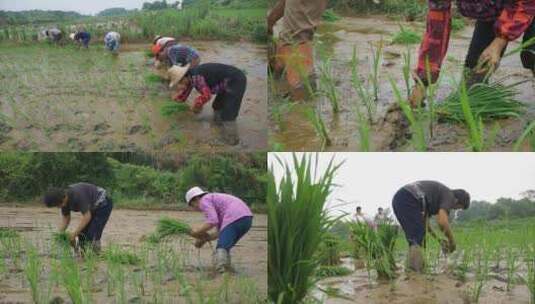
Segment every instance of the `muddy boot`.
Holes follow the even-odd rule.
[[[222,138],[225,143],[229,145],[234,146],[239,144],[239,137],[237,125],[236,121],[224,121],[221,126],[222,130]]]
[[[417,245],[411,245],[409,249],[409,268],[414,271],[417,272],[422,272],[424,267],[423,255],[422,254],[421,247]]]
[[[230,267],[230,259],[229,252],[225,249],[221,248],[217,248],[219,249],[216,249],[216,254],[215,259],[216,257],[216,264],[215,262],[216,271],[221,274],[227,272]]]

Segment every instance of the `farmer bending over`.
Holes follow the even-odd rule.
[[[295,100],[301,100],[305,98],[305,82],[313,73],[313,38],[317,27],[321,21],[322,14],[326,8],[327,0],[279,0],[269,14],[267,19],[268,27],[268,34],[273,36],[273,29],[278,20],[282,18],[282,26],[275,49],[275,55],[270,57],[270,66],[276,75],[286,71],[286,79],[287,83],[290,88],[290,95]]]
[[[111,52],[115,54],[118,52],[120,41],[120,34],[112,31],[107,33],[104,38],[105,48]]]
[[[157,64],[161,63],[166,60],[160,58],[167,50],[167,48],[176,44],[177,44],[176,39],[172,37],[168,37],[156,36],[153,41],[153,45],[152,46],[151,51],[154,56],[155,60],[155,64]]]
[[[100,250],[100,240],[105,226],[109,218],[113,208],[113,204],[111,199],[107,194],[105,189],[96,186],[88,183],[78,183],[70,185],[67,189],[57,188],[52,188],[47,191],[44,197],[44,202],[47,207],[57,207],[61,209],[62,218],[62,222],[59,229],[62,232],[66,230],[70,223],[71,218],[70,211],[81,212],[82,216],[81,220],[77,228],[69,235],[72,244],[78,236],[81,249],[85,249],[89,246],[98,253]]]
[[[214,117],[215,121],[222,124],[224,140],[229,144],[234,145],[238,144],[237,126],[235,121],[239,113],[242,101],[247,85],[247,79],[245,74],[239,69],[233,66],[217,63],[206,63],[190,69],[189,65],[181,67],[176,65],[172,67],[168,71],[171,79],[170,88],[177,86],[177,94],[174,99],[180,102],[185,102],[191,93],[194,87],[200,94],[195,100],[192,106],[192,111],[196,113],[200,113],[204,105],[210,101],[213,95],[216,95],[212,107],[214,111]]]
[[[409,244],[409,267],[413,270],[419,272],[423,270],[424,263],[421,248],[424,241],[426,231],[429,231],[432,237],[438,240],[437,236],[431,228],[429,224],[429,217],[436,215],[436,220],[441,230],[448,239],[440,241],[443,251],[452,252],[456,249],[456,245],[449,224],[448,216],[451,209],[467,209],[470,204],[470,195],[465,190],[459,189],[451,190],[441,183],[434,181],[419,181],[404,186],[395,193],[392,204],[395,215],[404,231],[407,240]]]
[[[160,53],[158,59],[167,63],[170,68],[175,65],[180,66],[185,66],[189,64],[191,69],[197,67],[200,63],[200,57],[198,51],[190,46],[178,44],[174,44],[166,48],[164,52]]]
[[[535,0],[519,0],[499,1],[483,0],[479,1],[467,0],[457,0],[457,7],[462,15],[469,18],[476,19],[475,27],[464,65],[466,69],[466,81],[468,87],[483,80],[487,73],[491,73],[497,68],[509,41],[513,41],[523,34],[523,43],[535,37]],[[451,0],[429,0],[426,32],[420,47],[418,63],[415,73],[425,86],[430,82],[435,82],[439,76],[441,65],[447,51],[451,27]],[[523,67],[530,70],[535,74],[535,44],[524,49],[520,54]],[[425,88],[417,84],[413,87],[410,99],[411,106],[416,107],[422,103],[425,97]],[[429,64],[431,79],[427,79],[426,60]]]
[[[230,249],[250,230],[252,223],[253,215],[248,206],[240,199],[232,195],[220,193],[209,193],[204,191],[198,187],[194,187],[186,192],[186,200],[188,204],[205,215],[206,223],[202,225],[199,229],[193,230],[190,234],[197,239],[195,246],[201,248],[206,242],[217,239],[216,254],[216,270],[220,273],[231,270],[231,262]],[[217,232],[210,234],[207,233],[215,227]]]
[[[74,33],[71,33],[70,38],[74,41],[79,45],[83,46],[84,48],[88,48],[91,37],[90,33],[85,31],[78,31]]]
[[[62,32],[58,29],[57,28],[53,28],[51,29],[45,30],[44,33],[45,37],[50,41],[55,43],[59,43],[63,36]]]

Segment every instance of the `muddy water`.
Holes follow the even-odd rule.
[[[429,275],[404,274],[403,270],[397,271],[400,275],[392,282],[377,282],[372,277],[371,281],[365,269],[361,268],[355,270],[353,261],[348,257],[344,262],[343,266],[355,271],[350,275],[342,277],[328,278],[320,281],[314,293],[315,298],[321,299],[326,303],[338,304],[345,303],[373,303],[377,304],[432,303],[450,303],[459,304],[470,303],[467,292],[473,283],[473,275],[467,273],[468,281],[464,283],[457,280],[450,274],[446,272]],[[527,286],[521,283],[516,285],[510,292],[506,292],[506,284],[503,278],[504,273],[490,275],[482,290],[479,303],[505,304],[510,303],[529,303],[529,292]],[[332,294],[328,295],[321,290],[329,290]]]
[[[354,46],[356,46],[361,80],[365,81],[370,73],[373,60],[371,46],[377,47],[383,40],[383,48],[379,79],[379,94],[377,104],[377,111],[370,133],[372,150],[381,151],[403,151],[414,150],[397,125],[398,118],[386,114],[386,110],[395,102],[389,80],[390,76],[405,95],[405,85],[402,77],[403,55],[408,49],[404,46],[389,44],[393,36],[399,29],[399,23],[379,16],[365,18],[357,17],[346,17],[337,22],[324,24],[319,28],[316,38],[316,71],[318,67],[320,54],[326,54],[331,60],[335,80],[340,99],[340,112],[335,115],[328,100],[324,98],[308,100],[286,112],[286,119],[271,120],[272,141],[280,144],[286,150],[303,150],[308,151],[320,149],[320,142],[312,126],[303,113],[303,108],[312,108],[319,112],[326,125],[332,144],[327,150],[338,151],[355,151],[360,149],[359,144],[358,121],[353,109],[358,101],[356,93],[351,84],[351,60]],[[508,82],[529,80],[520,86],[518,99],[524,101],[528,107],[527,114],[520,119],[513,119],[498,121],[500,129],[491,150],[511,150],[513,142],[521,133],[526,124],[535,118],[535,81],[529,71],[523,69],[517,54],[503,59],[500,68],[494,76],[495,80],[507,77]],[[473,29],[470,25],[464,29],[452,34],[448,53],[444,63],[442,83],[437,93],[438,101],[450,93],[452,77],[458,79]],[[441,123],[434,126],[432,139],[428,134],[428,151],[460,151],[468,149],[466,128],[456,125]],[[403,22],[402,25],[422,33],[425,24],[415,22],[411,23]],[[270,98],[270,109],[276,108],[285,102],[279,97]],[[419,45],[410,45],[412,67],[414,66]],[[519,46],[516,42],[510,44],[509,49]],[[494,128],[494,122],[488,125],[488,129]],[[282,87],[276,83],[275,88]]]
[[[232,250],[232,263],[237,272],[230,282],[233,293],[237,292],[236,284],[244,284],[239,279],[254,283],[256,294],[265,297],[267,292],[267,218],[263,215],[255,215],[252,228]],[[112,213],[103,235],[102,242],[104,247],[112,244],[127,247],[136,248],[140,246],[142,237],[154,231],[157,220],[164,215],[181,220],[190,224],[194,227],[203,223],[202,213],[194,212],[162,211],[144,211],[116,209]],[[22,208],[10,207],[0,207],[0,227],[8,227],[20,232],[23,237],[39,248],[42,258],[47,256],[46,248],[49,248],[52,232],[56,230],[60,217],[57,211],[44,208],[26,207]],[[15,271],[0,277],[0,303],[22,302],[27,303],[31,302],[31,298],[29,288],[22,272]],[[176,248],[185,256],[189,256],[185,269],[194,269],[198,267],[210,269],[212,264],[212,248],[208,245],[204,246],[198,254],[190,239],[183,244]],[[108,303],[114,299],[107,296],[106,285],[107,277],[104,264],[101,264],[96,280],[99,289],[92,295],[101,303]],[[168,282],[163,285],[168,295],[175,296],[168,303],[184,303],[185,300],[176,294],[176,281],[169,274]],[[209,290],[222,285],[223,281],[221,277],[203,277],[202,282],[205,289]],[[193,270],[185,274],[191,283],[198,281],[197,273]],[[66,298],[62,287],[53,288],[53,295]],[[79,216],[74,213],[71,228],[78,224]],[[152,289],[148,283],[147,292],[150,296]],[[152,299],[148,296],[148,303]]]
[[[202,151],[249,151],[263,149],[267,146],[267,114],[266,57],[265,47],[245,42],[231,43],[216,41],[192,41],[186,42],[200,51],[203,62],[217,62],[235,65],[247,73],[248,85],[237,122],[240,144],[231,146],[222,141],[220,128],[213,124],[211,102],[205,106],[203,112],[197,115],[187,111],[167,118],[159,110],[165,102],[170,102],[172,94],[164,82],[149,82],[145,78],[152,73],[149,59],[144,54],[150,45],[130,44],[122,45],[120,56],[112,57],[99,46],[92,46],[90,50],[62,49],[44,46],[9,47],[0,57],[2,87],[0,94],[0,149],[6,150],[51,151],[169,151],[189,150]],[[197,95],[195,91],[188,99],[190,104]]]

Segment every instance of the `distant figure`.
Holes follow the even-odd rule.
[[[376,225],[383,223],[385,223],[385,222],[388,218],[384,212],[383,208],[379,206],[378,211],[374,218],[374,221]]]
[[[120,34],[116,32],[109,32],[105,35],[104,40],[106,49],[114,53],[117,53],[119,48],[120,42]]]
[[[83,46],[84,48],[88,48],[91,37],[90,33],[89,33],[85,31],[78,31],[74,33],[72,33],[70,34],[70,38],[78,44]]]
[[[358,205],[356,209],[355,220],[359,223],[364,223],[371,227],[375,227],[375,226],[372,220],[366,215],[362,212],[362,208],[359,206]]]
[[[52,28],[44,31],[44,34],[47,39],[52,42],[56,43],[60,42],[63,37],[62,31],[56,28]]]

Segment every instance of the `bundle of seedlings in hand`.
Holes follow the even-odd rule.
[[[284,169],[285,174],[277,185],[274,173],[270,171],[267,188],[268,232],[268,295],[271,302],[281,304],[300,303],[314,286],[315,282],[314,276],[319,265],[317,257],[317,251],[325,234],[335,221],[329,218],[325,210],[327,199],[332,190],[334,174],[341,165],[336,165],[332,159],[324,171],[319,172],[316,161],[312,157],[304,156],[300,159],[294,153],[293,160],[293,165],[285,163],[280,159],[277,160]]]
[[[167,117],[172,116],[179,113],[185,112],[189,110],[189,108],[188,104],[181,102],[167,102],[160,108],[160,112],[162,116],[166,116]]]
[[[508,85],[499,81],[492,83],[481,83],[471,86],[467,91],[470,107],[475,116],[484,120],[496,119],[514,117],[518,117],[525,111],[525,105],[516,99],[517,91],[516,87],[524,81]],[[436,113],[438,114],[439,119],[446,121],[463,122],[465,118],[461,102],[461,92],[458,90],[451,94],[442,102],[437,105]]]
[[[156,232],[149,236],[147,240],[152,243],[158,243],[163,239],[169,236],[176,235],[188,235],[191,231],[191,227],[187,224],[177,220],[166,217],[159,219]]]
[[[69,235],[67,232],[57,232],[53,234],[53,239],[56,244],[63,248],[68,247],[70,246],[70,242]]]
[[[372,227],[367,224],[355,222],[351,224],[352,238],[364,252],[367,259],[367,267],[375,269],[379,278],[384,279],[391,279],[395,277],[396,266],[394,256],[394,249],[398,233],[397,227],[387,223],[378,225],[377,227]]]

